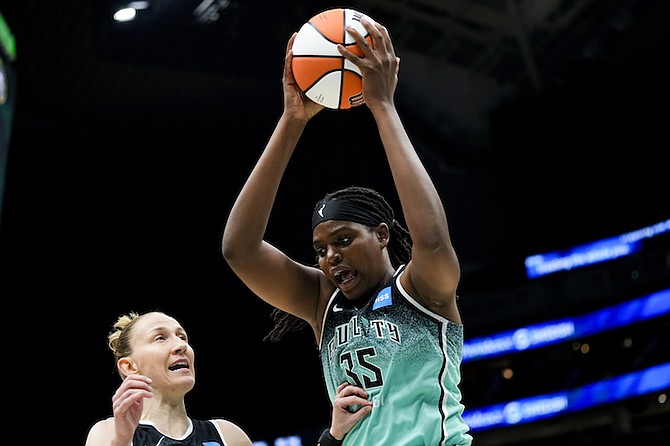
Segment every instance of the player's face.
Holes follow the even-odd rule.
[[[387,277],[392,268],[384,247],[375,231],[371,228],[362,224],[347,221],[331,220],[318,224],[313,231],[313,245],[317,255],[317,261],[320,268],[333,283],[340,289],[347,299],[354,300],[367,296],[379,286]]]
[[[192,389],[195,383],[194,351],[188,342],[188,337],[184,329],[175,319],[160,312],[144,314],[133,328],[132,336],[133,350],[131,357],[138,368],[138,372],[150,377],[153,381],[152,387],[157,388],[164,386],[168,389],[173,389],[185,393]]]

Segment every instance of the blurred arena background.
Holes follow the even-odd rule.
[[[24,413],[51,413],[74,442],[82,441],[90,424],[111,414],[110,398],[119,382],[105,336],[118,313],[160,309],[177,316],[190,333],[197,352],[198,384],[187,402],[194,417],[228,417],[246,429],[254,440],[277,446],[312,445],[330,417],[315,346],[310,331],[296,332],[277,345],[261,342],[271,325],[270,308],[250,293],[227,268],[218,246],[228,210],[281,113],[281,74],[287,37],[317,11],[342,5],[363,11],[389,28],[401,61],[397,103],[409,132],[443,196],[464,272],[460,293],[467,340],[504,341],[496,335],[565,320],[580,328],[548,344],[465,361],[462,387],[467,411],[561,393],[585,403],[588,386],[602,383],[590,405],[525,422],[510,421],[474,432],[478,445],[515,445],[666,444],[670,431],[668,368],[655,369],[670,359],[670,318],[667,313],[670,264],[668,177],[668,30],[670,3],[662,0],[474,0],[354,0],[350,2],[251,0],[152,0],[139,3],[135,21],[115,23],[111,15],[129,2],[0,0],[2,56],[0,103],[0,296],[13,305],[7,315],[23,326],[10,360],[26,368],[27,384]],[[376,131],[364,108],[343,112],[324,111],[309,125],[283,184],[268,238],[306,263],[313,258],[308,224],[313,203],[326,191],[356,182],[393,192]],[[541,253],[575,254],[570,249],[644,230],[648,230],[629,253],[529,278],[525,259]],[[664,388],[633,394],[626,391],[650,379]],[[320,169],[322,157],[338,160],[338,171]],[[636,317],[653,303],[653,317]],[[304,239],[286,238],[289,230],[304,234]],[[493,419],[493,412],[482,412],[478,421]],[[597,245],[589,253],[597,257],[604,251]]]

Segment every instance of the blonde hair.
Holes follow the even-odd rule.
[[[129,313],[119,316],[116,322],[112,325],[112,329],[108,335],[108,345],[113,353],[116,360],[130,355],[132,352],[130,341],[131,333],[131,329],[142,316],[136,312],[129,312]]]

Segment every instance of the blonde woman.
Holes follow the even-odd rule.
[[[189,417],[185,402],[185,395],[195,386],[195,355],[185,330],[175,318],[161,312],[152,312],[140,314],[132,312],[118,318],[108,338],[108,344],[116,359],[117,369],[123,381],[112,398],[113,416],[96,422],[88,432],[85,446],[174,446],[178,445],[189,446],[213,445],[230,446],[252,446],[251,440],[239,426],[226,419],[196,420]]]

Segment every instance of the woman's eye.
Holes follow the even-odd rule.
[[[339,240],[339,244],[342,245],[346,245],[350,243],[351,239],[352,238],[348,236],[346,237],[341,237]]]
[[[326,252],[326,250],[324,249],[316,249],[316,250],[317,257],[324,257]]]

